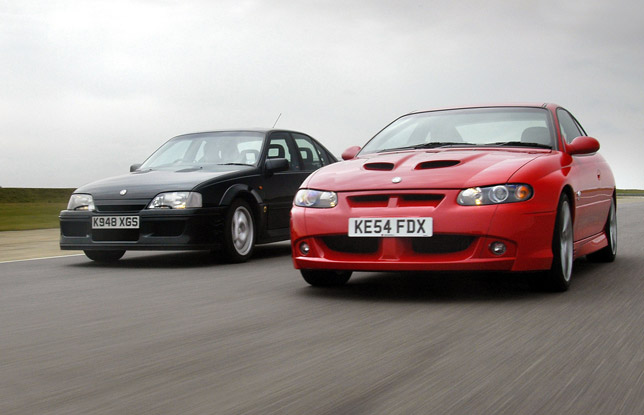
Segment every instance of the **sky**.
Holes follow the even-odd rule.
[[[179,134],[225,128],[271,127],[279,116],[277,127],[299,130],[313,136],[338,156],[348,146],[361,145],[395,118],[410,111],[450,106],[508,102],[554,102],[566,107],[601,144],[600,152],[612,167],[619,188],[644,188],[644,3],[638,0],[507,1],[363,0],[341,1],[283,0],[261,1],[243,0],[199,1],[147,0],[0,0],[0,187],[77,187],[95,180],[128,172],[131,164],[141,162],[169,138]]]

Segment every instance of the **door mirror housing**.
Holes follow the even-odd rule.
[[[289,170],[289,161],[285,158],[270,158],[266,159],[265,166],[265,173],[269,176],[277,172]]]
[[[355,158],[355,157],[361,149],[361,147],[359,146],[353,146],[348,148],[343,152],[341,156],[343,160],[349,160]]]
[[[592,137],[586,136],[580,136],[575,138],[572,142],[566,145],[567,152],[571,155],[575,155],[590,154],[594,153],[598,151],[600,147],[598,140]]]
[[[142,163],[135,163],[137,164],[132,164],[130,167],[130,172],[133,172],[138,170],[142,165]]]

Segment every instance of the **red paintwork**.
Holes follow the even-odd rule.
[[[559,150],[518,147],[494,148],[451,148],[424,150],[408,150],[379,154],[360,155],[355,158],[319,169],[305,180],[301,187],[338,192],[337,207],[326,209],[293,207],[291,213],[291,237],[294,267],[300,269],[369,270],[395,271],[404,270],[493,270],[524,271],[549,269],[552,262],[552,241],[558,201],[563,192],[567,193],[573,206],[575,258],[606,247],[607,241],[603,231],[615,191],[614,177],[603,157],[596,153],[600,144],[592,137],[579,137],[566,146],[559,131],[555,104],[520,104],[524,106],[546,107],[551,113],[556,125]],[[329,235],[347,235],[348,217],[428,217],[433,217],[433,234],[470,235],[475,241],[465,250],[447,254],[420,254],[411,249],[411,241],[407,238],[383,238],[376,252],[364,254],[338,252],[329,248],[320,238]],[[458,193],[464,188],[499,184],[504,183],[528,183],[535,189],[533,198],[525,202],[484,206],[461,206],[456,203]],[[427,161],[458,161],[457,165],[429,170],[418,169],[419,164]],[[388,200],[358,205],[351,198],[360,195],[389,195]],[[442,200],[410,202],[404,198],[409,194],[443,195]],[[494,241],[504,241],[509,248],[502,256],[493,255],[487,247]],[[393,163],[393,170],[366,170],[365,163]],[[310,252],[305,256],[298,247],[304,240],[310,245]],[[392,184],[392,177],[402,177],[402,183]],[[344,153],[355,155],[355,149],[351,148]]]

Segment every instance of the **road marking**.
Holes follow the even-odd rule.
[[[85,255],[83,254],[72,254],[68,255],[63,255],[46,257],[32,258],[24,259],[12,260],[4,261],[0,261],[0,264],[18,262],[29,261],[42,260],[46,259],[63,258],[67,257],[80,256]]]

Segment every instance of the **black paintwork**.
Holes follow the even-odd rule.
[[[256,226],[257,243],[266,243],[289,239],[289,214],[293,198],[303,180],[319,166],[306,166],[293,137],[305,138],[313,142],[320,153],[323,164],[329,164],[337,161],[335,157],[317,141],[302,133],[284,130],[251,130],[264,133],[264,141],[258,163],[254,166],[228,165],[205,170],[201,168],[169,170],[136,170],[127,174],[98,181],[80,187],[74,193],[92,194],[97,211],[60,211],[61,236],[60,249],[81,250],[155,250],[220,249],[222,240],[223,223],[227,208],[237,197],[246,200],[252,208]],[[193,191],[201,193],[204,207],[193,209],[145,209],[151,200],[160,193],[172,191]],[[139,230],[91,230],[91,218],[98,215],[120,216],[125,215],[140,216],[140,226]],[[284,159],[274,158],[268,159],[268,140],[277,137],[287,144],[293,156],[290,163]],[[122,189],[128,189],[125,195],[119,195]]]

